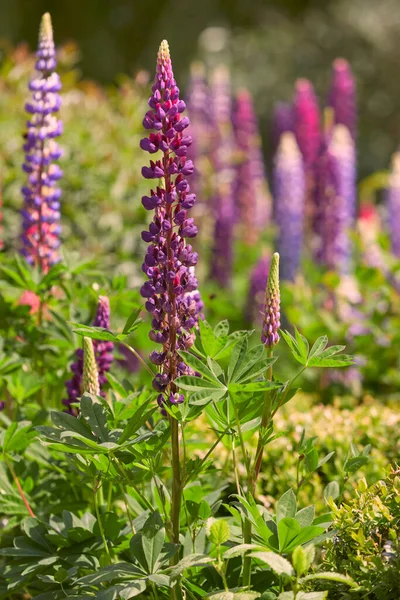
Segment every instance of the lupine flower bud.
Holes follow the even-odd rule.
[[[342,274],[348,274],[350,270],[351,248],[350,231],[354,224],[355,216],[356,192],[355,145],[347,128],[342,125],[336,125],[318,162],[317,171],[316,204],[317,209],[315,230],[319,236],[319,242],[316,254],[317,260],[329,268],[336,269]]]
[[[66,382],[67,398],[63,400],[63,403],[71,414],[76,414],[76,410],[71,405],[78,401],[83,391],[84,357],[84,350],[78,349],[75,354],[75,360],[71,367],[73,377]],[[113,361],[113,350],[114,344],[109,341],[93,340],[93,347],[97,366],[98,378],[100,389],[100,395],[105,396],[103,388],[107,382],[106,374],[110,369],[111,364]],[[110,314],[109,299],[104,296],[100,296],[98,302],[96,315],[93,322],[93,326],[109,329],[110,325]]]
[[[260,323],[262,318],[262,311],[264,303],[265,290],[267,284],[270,260],[267,254],[262,254],[252,270],[250,278],[250,283],[248,292],[245,316],[248,323],[251,324]]]
[[[213,107],[217,133],[216,145],[214,149],[213,158],[215,173],[215,185],[213,201],[215,220],[215,225],[213,251],[211,263],[211,277],[223,287],[230,286],[232,267],[232,251],[234,216],[233,185],[234,180],[233,157],[234,140],[231,119],[232,108],[230,80],[229,72],[225,67],[221,66],[214,71],[211,85],[213,101]]]
[[[334,110],[334,122],[337,124],[342,124],[346,126],[355,140],[356,128],[356,89],[354,77],[349,64],[344,58],[337,58],[333,64],[332,80],[327,103]]]
[[[258,127],[251,96],[247,90],[241,89],[237,94],[233,115],[233,122],[238,156],[237,161],[235,195],[237,206],[236,211],[239,222],[243,230],[243,239],[249,243],[256,242],[259,232],[263,230],[271,215],[271,202],[268,191],[262,153],[261,142],[258,132]]]
[[[282,258],[281,278],[287,280],[294,280],[299,265],[303,242],[304,212],[306,186],[303,159],[294,135],[291,131],[282,134],[280,143],[274,161],[274,185],[275,217],[279,229],[277,245],[279,253]]]
[[[182,115],[185,109],[185,103],[179,99],[179,89],[174,78],[168,44],[163,40],[158,53],[155,79],[152,89],[152,94],[148,102],[150,109],[146,114],[143,124],[146,129],[154,131],[146,139],[158,150],[162,151],[162,159],[152,162],[141,171],[146,178],[149,167],[162,181],[159,186],[151,190],[150,195],[143,198],[143,204],[147,210],[156,210],[148,231],[142,233],[143,240],[149,244],[142,269],[148,279],[141,288],[141,295],[146,299],[145,308],[152,316],[152,329],[149,334],[150,339],[163,346],[162,352],[151,353],[152,363],[159,365],[162,372],[158,373],[153,381],[153,388],[168,397],[176,392],[174,381],[181,374],[191,372],[189,368],[179,360],[178,350],[187,350],[194,344],[194,337],[190,331],[196,322],[196,303],[188,300],[187,294],[197,289],[197,281],[192,269],[196,264],[198,257],[186,240],[196,236],[197,230],[192,218],[187,217],[187,212],[194,204],[196,197],[191,191],[187,178],[194,172],[194,165],[186,156],[192,139],[185,133],[190,120]],[[148,144],[142,143],[142,148],[146,148]]]
[[[84,362],[83,367],[82,393],[88,392],[87,393],[95,395],[99,395],[100,391],[98,371],[92,339],[85,337],[84,336],[83,341]]]
[[[22,233],[21,237],[22,247],[21,252],[30,264],[37,265],[44,272],[60,260],[58,249],[60,244],[60,203],[61,191],[57,184],[63,173],[56,163],[62,153],[55,140],[62,132],[62,123],[53,115],[59,111],[61,100],[58,93],[61,88],[60,78],[55,72],[56,62],[52,28],[50,16],[47,12],[42,19],[40,30],[36,67],[38,74],[29,84],[33,99],[26,103],[25,107],[30,116],[28,120],[24,146],[25,158],[23,169],[28,175],[28,180],[22,191],[24,198],[24,207],[22,211]]]
[[[299,79],[296,83],[295,89],[294,108],[294,128],[298,144],[303,156],[305,164],[307,168],[313,165],[317,157],[321,141],[320,116],[320,112],[317,99],[311,82],[305,79]]]
[[[278,343],[280,338],[279,334],[280,322],[280,298],[279,275],[279,253],[274,253],[272,257],[266,290],[263,327],[261,336],[261,340],[267,348],[271,348]]]
[[[387,211],[387,218],[389,229],[392,251],[395,256],[400,258],[400,152],[396,152],[393,156],[386,195]]]
[[[273,125],[273,140],[274,150],[276,151],[278,147],[281,135],[286,132],[290,131],[293,132],[294,128],[294,109],[292,104],[284,102],[278,102],[274,107],[272,123]]]

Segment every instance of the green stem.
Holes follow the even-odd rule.
[[[172,542],[179,545],[180,523],[180,514],[182,498],[182,488],[181,473],[180,454],[179,431],[179,422],[171,416],[170,420],[171,434],[172,470],[172,484],[171,507],[171,524]],[[179,577],[174,583],[171,589],[171,600],[183,600],[181,581]],[[176,553],[171,560],[171,565],[176,565],[179,561],[179,553]]]
[[[94,498],[95,510],[99,527],[100,533],[106,553],[111,563],[111,557],[110,552],[105,535],[101,517],[99,509],[98,500],[98,492],[99,490],[98,483],[96,480],[95,484],[93,492],[94,492]]]
[[[137,351],[128,344],[127,343],[122,341],[121,343],[134,355],[149,373],[152,377],[153,378],[154,378],[155,374],[144,360]]]

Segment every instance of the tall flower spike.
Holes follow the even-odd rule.
[[[275,215],[278,228],[278,235],[277,248],[282,259],[281,278],[287,280],[294,280],[298,268],[302,251],[303,239],[305,192],[305,176],[303,160],[302,156],[293,133],[287,132],[282,135],[274,162],[274,191]]]
[[[278,102],[274,107],[272,123],[273,130],[272,128],[274,150],[276,151],[278,147],[280,139],[282,134],[288,131],[293,132],[294,128],[294,109],[292,104],[285,102]]]
[[[223,287],[229,287],[231,281],[232,267],[232,255],[234,212],[233,187],[234,180],[233,157],[234,140],[231,119],[232,109],[230,76],[229,71],[223,66],[219,66],[213,73],[211,86],[213,102],[213,107],[217,134],[215,146],[213,153],[213,160],[215,172],[215,181],[213,202],[214,208],[215,224],[213,250],[211,264],[211,278]]]
[[[83,368],[82,393],[88,392],[87,393],[95,395],[99,395],[100,391],[98,371],[92,339],[85,337],[83,339],[83,351],[84,355]]]
[[[349,63],[344,58],[337,58],[333,64],[332,80],[327,103],[334,110],[334,122],[337,124],[342,124],[346,126],[355,140],[356,133],[356,121],[357,117],[356,104],[356,87],[354,77]]]
[[[295,89],[294,108],[294,129],[299,147],[303,155],[305,164],[307,168],[311,167],[314,163],[317,157],[321,141],[320,111],[312,83],[305,79],[299,79],[296,83]]]
[[[265,227],[271,216],[271,200],[268,192],[261,145],[256,116],[254,110],[252,98],[249,92],[245,89],[240,89],[237,94],[233,114],[233,121],[237,150],[237,162],[235,187],[236,213],[242,229],[242,238],[249,243],[255,243],[260,233]]]
[[[386,195],[387,213],[387,218],[391,243],[392,252],[396,257],[400,257],[400,152],[396,152],[393,156]]]
[[[317,171],[316,203],[317,209],[315,227],[319,240],[316,256],[317,260],[329,268],[338,270],[342,275],[349,274],[351,269],[351,244],[350,231],[354,227],[356,203],[356,182],[355,149],[354,142],[347,128],[342,125],[336,125],[318,162]]]
[[[44,272],[60,260],[59,253],[60,237],[60,203],[61,191],[57,184],[63,173],[56,163],[62,153],[55,140],[62,132],[62,122],[55,117],[62,103],[58,93],[61,88],[60,78],[55,71],[56,65],[54,41],[50,16],[47,12],[42,18],[39,37],[36,66],[38,74],[29,84],[29,88],[32,93],[32,99],[24,106],[30,116],[28,120],[24,146],[25,158],[23,169],[28,175],[28,182],[22,189],[24,204],[22,216],[21,252],[30,264],[36,265]]]
[[[194,206],[196,196],[192,193],[187,179],[194,171],[193,162],[187,158],[188,149],[192,142],[191,137],[184,132],[189,125],[189,118],[181,116],[186,107],[184,101],[179,99],[179,89],[175,82],[167,41],[162,41],[158,55],[155,79],[148,103],[150,110],[146,113],[143,124],[147,130],[156,130],[140,141],[141,148],[151,154],[161,151],[161,157],[142,168],[142,175],[147,179],[160,179],[159,185],[151,190],[150,195],[142,197],[142,203],[147,210],[155,212],[148,231],[142,231],[142,239],[149,244],[142,269],[148,279],[141,288],[141,295],[146,299],[145,308],[152,316],[152,329],[149,335],[151,340],[162,345],[162,350],[152,352],[149,359],[161,369],[153,381],[153,388],[160,393],[159,403],[165,402],[164,394],[168,394],[170,402],[175,403],[183,401],[183,396],[176,393],[174,381],[180,374],[192,372],[179,358],[178,350],[187,350],[193,345],[195,336],[191,330],[196,325],[197,311],[195,302],[189,301],[187,294],[197,289],[198,284],[191,268],[197,264],[198,256],[186,240],[196,236],[197,230],[193,218],[188,217],[187,211]]]
[[[279,334],[280,322],[280,298],[279,275],[279,253],[274,253],[272,257],[266,290],[264,315],[263,326],[261,337],[261,341],[267,348],[271,348],[279,342],[280,338]]]
[[[78,401],[83,391],[84,352],[81,348],[76,350],[75,356],[75,360],[71,366],[71,370],[73,374],[72,378],[66,382],[67,398],[62,401],[70,414],[76,414],[77,410],[71,406]],[[114,343],[107,341],[103,341],[93,340],[93,347],[97,366],[98,378],[100,389],[100,395],[105,396],[103,388],[107,382],[107,378],[106,374],[110,369],[111,364],[113,361],[113,351]],[[109,299],[105,296],[99,296],[96,315],[93,321],[93,326],[109,329],[110,325],[110,312]]]

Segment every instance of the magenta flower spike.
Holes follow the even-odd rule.
[[[265,227],[271,217],[271,200],[268,192],[260,137],[258,131],[258,127],[251,94],[245,89],[240,89],[237,94],[233,114],[233,123],[238,157],[237,162],[235,191],[236,209],[237,218],[243,229],[243,239],[251,244],[256,242],[259,234]]]
[[[66,382],[67,398],[62,401],[70,414],[76,414],[76,410],[71,405],[79,400],[82,393],[83,378],[84,370],[84,353],[83,349],[78,349],[75,354],[75,360],[71,366],[71,370],[73,374],[72,378]],[[98,380],[100,387],[100,394],[105,397],[104,387],[107,382],[107,378],[106,374],[110,369],[111,364],[113,361],[113,351],[114,345],[111,341],[93,340],[93,348],[98,371]],[[108,296],[99,296],[97,309],[95,317],[93,321],[93,326],[109,329],[110,325],[110,308]]]
[[[319,262],[329,268],[337,270],[343,275],[348,274],[351,270],[351,242],[350,233],[355,221],[356,195],[356,158],[354,142],[347,128],[343,125],[336,125],[333,129],[331,136],[327,141],[317,165],[316,208],[315,230],[319,239],[316,251],[316,257]]]
[[[165,402],[165,394],[173,404],[183,401],[183,395],[176,393],[174,381],[179,375],[193,372],[179,359],[178,350],[187,350],[193,345],[195,336],[191,330],[196,324],[198,316],[196,302],[188,299],[188,294],[197,290],[198,286],[192,267],[196,265],[198,257],[187,240],[196,236],[197,228],[187,212],[193,206],[197,197],[190,190],[188,178],[194,171],[193,162],[186,157],[193,139],[185,133],[190,121],[183,114],[187,105],[179,97],[179,91],[173,73],[168,44],[164,39],[158,53],[155,79],[148,103],[150,108],[142,122],[146,129],[154,131],[140,142],[141,148],[151,154],[161,150],[161,158],[150,162],[150,166],[143,167],[142,173],[145,178],[159,180],[158,185],[151,189],[149,196],[144,196],[141,201],[147,210],[155,212],[148,231],[141,232],[143,240],[149,244],[142,269],[148,279],[141,288],[141,295],[146,299],[145,308],[152,316],[152,329],[149,334],[151,340],[162,345],[162,350],[150,353],[150,361],[161,368],[153,381],[153,388],[160,393],[159,401],[161,405]]]
[[[279,253],[274,253],[272,257],[266,290],[265,301],[263,325],[261,337],[261,341],[266,347],[270,349],[279,342],[280,338],[279,334],[280,322],[280,298],[279,275]]]
[[[21,212],[22,218],[21,252],[30,264],[38,266],[43,273],[47,272],[49,268],[60,260],[58,249],[60,244],[60,203],[61,191],[57,184],[63,173],[56,163],[62,153],[55,140],[62,132],[62,123],[54,115],[60,110],[61,102],[59,94],[61,87],[60,79],[55,71],[56,63],[54,42],[50,15],[46,13],[42,18],[40,29],[36,66],[38,74],[28,85],[32,93],[32,99],[24,105],[30,116],[27,122],[26,140],[24,145],[25,157],[23,169],[28,175],[28,182],[22,189],[24,200],[24,206]]]
[[[215,225],[212,258],[211,263],[211,278],[224,288],[230,287],[232,271],[232,253],[234,216],[234,208],[233,189],[235,173],[233,163],[234,139],[231,120],[232,110],[230,74],[224,66],[217,67],[213,74],[211,86],[214,116],[216,127],[216,141],[213,153],[213,160],[215,172],[214,178],[215,184],[212,201],[214,208]]]
[[[391,243],[392,252],[396,257],[400,258],[400,152],[396,152],[393,156],[386,195],[387,219]]]
[[[296,83],[295,89],[294,108],[294,129],[298,144],[303,156],[306,168],[312,167],[318,155],[321,142],[321,123],[320,110],[315,92],[311,82],[305,79],[299,79]]]
[[[334,120],[335,124],[342,124],[346,126],[355,140],[356,133],[356,121],[357,117],[356,102],[356,87],[354,77],[349,63],[344,58],[337,58],[333,64],[332,80],[327,102],[328,106],[332,108],[334,113]]]
[[[278,227],[278,235],[277,246],[281,259],[281,278],[285,280],[294,280],[299,266],[303,243],[304,213],[306,186],[303,158],[297,144],[294,134],[289,131],[282,134],[274,162],[274,183],[273,188],[274,192],[275,216]]]

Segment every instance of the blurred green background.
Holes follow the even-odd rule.
[[[332,60],[341,55],[350,61],[357,79],[359,103],[359,149],[360,179],[377,170],[387,168],[390,155],[396,149],[400,135],[400,83],[398,59],[398,41],[400,37],[400,0],[202,0],[198,2],[188,0],[0,0],[0,44],[3,51],[10,42],[14,45],[26,41],[33,50],[36,44],[38,23],[43,12],[51,11],[57,44],[75,39],[80,49],[79,67],[83,77],[111,84],[117,82],[119,73],[134,74],[142,68],[153,72],[156,52],[161,38],[167,38],[170,44],[175,72],[183,89],[187,82],[189,65],[193,59],[202,58],[211,64],[223,60],[231,65],[234,86],[246,85],[254,94],[262,131],[264,149],[268,157],[271,151],[271,116],[275,101],[291,99],[294,81],[301,76],[313,80],[322,104],[326,97]]]

